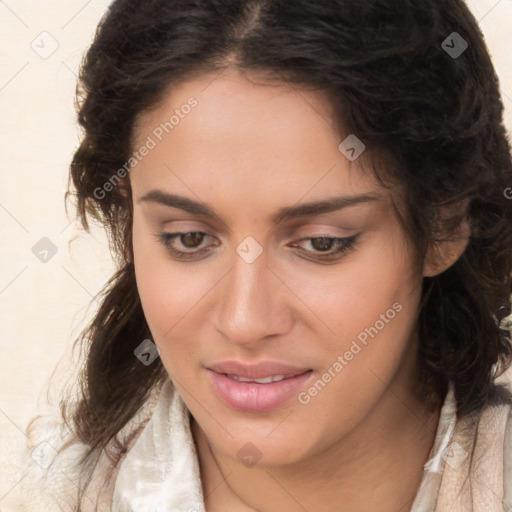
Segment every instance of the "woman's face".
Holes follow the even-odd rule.
[[[411,395],[416,347],[414,331],[422,277],[413,264],[413,254],[391,204],[389,193],[361,168],[362,157],[355,159],[358,148],[350,138],[343,152],[339,147],[349,134],[336,132],[332,109],[323,95],[287,85],[256,85],[231,69],[218,76],[208,75],[175,86],[158,108],[144,114],[138,122],[131,173],[134,209],[133,244],[137,282],[144,311],[163,363],[190,411],[216,450],[229,458],[264,465],[285,464],[307,459],[348,438],[357,428],[379,420],[396,397],[406,401]]]

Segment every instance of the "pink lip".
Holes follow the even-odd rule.
[[[214,391],[221,400],[232,409],[247,412],[262,412],[274,409],[280,406],[292,397],[296,395],[299,391],[311,377],[312,373],[311,369],[300,369],[277,363],[267,362],[252,366],[242,365],[235,362],[227,362],[207,368],[210,381]],[[227,376],[234,375],[249,378],[261,378],[278,375],[286,376],[284,380],[264,384],[248,382],[240,382]]]
[[[263,361],[256,364],[245,364],[234,361],[226,361],[219,363],[207,366],[207,368],[217,373],[231,375],[236,375],[240,377],[252,378],[254,379],[277,375],[283,375],[287,377],[290,377],[298,375],[310,370],[310,368],[304,367],[296,367],[282,363],[271,361]]]

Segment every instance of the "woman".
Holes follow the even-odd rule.
[[[81,340],[86,358],[78,398],[62,403],[68,429],[46,443],[59,453],[55,460],[41,447],[47,496],[67,510],[164,511],[378,511],[512,510],[511,438],[510,337],[502,322],[510,311],[511,278],[512,204],[505,192],[512,182],[512,161],[504,127],[497,79],[478,25],[461,0],[330,0],[322,2],[271,0],[117,0],[109,7],[84,62],[80,78],[79,120],[85,136],[72,161],[71,176],[81,220],[97,219],[106,227],[120,268],[104,293],[99,311]]]

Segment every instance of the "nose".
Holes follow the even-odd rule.
[[[230,342],[247,347],[259,345],[262,340],[282,335],[289,331],[293,323],[293,313],[289,303],[290,299],[283,284],[268,266],[266,255],[264,253],[252,263],[247,262],[236,253],[233,267],[223,280],[217,310],[217,328]]]

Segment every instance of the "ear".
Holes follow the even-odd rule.
[[[439,230],[443,236],[439,240],[429,243],[424,260],[423,271],[423,277],[433,277],[442,273],[454,264],[463,254],[469,242],[471,234],[471,229],[467,213],[468,211],[469,200],[464,200],[454,205],[439,207],[437,212],[439,221],[437,225],[445,227]]]

